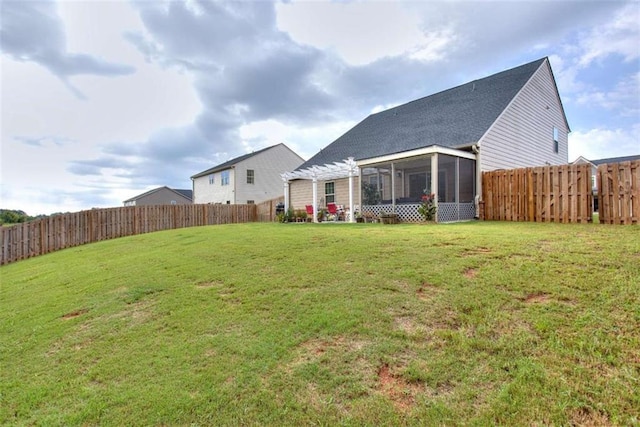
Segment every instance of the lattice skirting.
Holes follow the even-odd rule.
[[[438,203],[438,216],[439,222],[448,222],[464,220],[472,220],[475,216],[475,208],[474,203],[441,203]],[[418,212],[419,204],[400,204],[396,206],[395,212],[401,222],[420,222],[424,220]],[[393,206],[389,204],[385,205],[362,205],[362,213],[371,213],[377,216],[384,212],[389,213],[393,212]]]

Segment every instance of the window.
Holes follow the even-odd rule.
[[[229,170],[224,170],[226,171],[222,171],[221,176],[221,185],[224,186],[229,185],[229,180],[230,174]]]
[[[255,201],[253,200],[247,200],[246,204],[255,204]]]
[[[210,174],[208,177],[209,181],[209,185],[214,184],[215,180],[214,178],[214,174]]]
[[[326,182],[325,185],[325,199],[327,204],[330,203],[335,203],[335,187],[334,182]]]
[[[254,184],[255,182],[255,175],[254,170],[251,169],[247,169],[247,184]]]
[[[554,127],[553,128],[553,132],[554,148],[554,152],[557,153],[559,152],[559,132],[558,128]]]

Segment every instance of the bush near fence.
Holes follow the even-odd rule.
[[[199,204],[195,205],[173,205],[137,206],[90,210],[53,216],[7,227],[0,227],[0,240],[2,244],[2,251],[0,255],[0,265],[62,249],[103,240],[176,228],[221,224],[253,222],[257,221],[258,205],[232,205]]]

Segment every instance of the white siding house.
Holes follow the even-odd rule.
[[[438,205],[438,220],[472,219],[477,213],[477,202],[481,194],[481,173],[489,170],[564,164],[568,163],[568,135],[570,131],[548,58],[542,58],[535,61],[422,98],[369,116],[288,175],[289,187],[286,192],[289,196],[285,204],[296,209],[312,204],[317,208],[324,208],[331,199],[342,204],[351,195],[356,197],[356,204],[362,211],[396,213],[403,221],[420,220],[417,210],[422,193],[433,193]],[[359,176],[357,188],[348,189],[346,173],[340,174],[336,165],[354,162],[358,170],[349,174]],[[326,188],[335,189],[335,194],[327,195]],[[314,182],[310,192],[309,181]]]
[[[305,161],[284,144],[278,144],[273,146],[235,158],[192,176],[194,203],[199,204],[213,203],[232,204],[240,204],[257,203],[281,196],[283,185],[281,174],[299,167]]]
[[[568,164],[568,138],[569,128],[548,61],[545,61],[537,70],[499,117],[479,141],[481,149],[480,164],[481,171],[500,169],[509,169],[534,166]]]

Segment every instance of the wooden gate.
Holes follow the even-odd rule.
[[[574,223],[592,222],[592,201],[591,166],[586,164],[526,168],[485,172],[482,175],[482,200],[481,213],[486,220]]]
[[[640,224],[640,160],[628,162],[612,163],[598,166],[596,177],[599,202],[599,222],[605,224]]]

